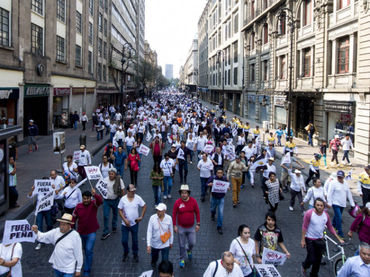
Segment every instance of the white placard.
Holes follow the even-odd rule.
[[[262,257],[262,263],[265,264],[271,264],[275,266],[279,265],[283,265],[285,263],[287,256],[286,258],[286,254],[276,251],[264,247]]]
[[[291,157],[290,152],[287,152],[284,156],[281,161],[281,165],[284,164],[290,164],[291,162]]]
[[[48,210],[53,206],[54,202],[55,191],[53,190],[52,190],[49,192],[40,199],[37,203],[37,205],[35,211],[35,215],[37,215],[39,211],[40,212],[46,210]]]
[[[139,277],[152,277],[153,273],[153,270],[148,270],[150,271],[146,271],[142,273]]]
[[[208,154],[212,153],[214,149],[214,146],[210,144],[206,144],[208,145],[205,145],[202,151]]]
[[[38,194],[41,193],[46,193],[52,190],[52,183],[50,179],[36,179],[35,181],[34,179],[34,184],[35,190],[34,188],[34,193]]]
[[[101,175],[100,168],[97,166],[85,166],[84,168],[88,179],[91,180],[101,179],[102,177],[102,173]]]
[[[108,185],[103,179],[102,177],[96,184],[96,188],[100,193],[104,199],[107,199],[107,187]]]
[[[280,273],[277,270],[274,265],[260,264],[256,264],[254,265],[256,269],[260,275],[260,276],[267,277],[281,277]]]
[[[5,223],[3,238],[3,239],[2,243],[5,245],[14,243],[19,242],[35,242],[36,236],[36,234],[32,231],[31,226],[26,219],[22,219],[24,220],[7,220]]]
[[[152,136],[149,131],[146,136],[146,141],[149,142],[151,141],[152,137]]]
[[[170,135],[168,135],[167,138],[168,143],[171,144],[172,144],[172,140]]]
[[[227,193],[227,191],[229,187],[230,183],[228,182],[217,180],[213,180],[212,191],[212,192],[219,193]]]
[[[232,132],[233,137],[236,137],[238,133],[237,129],[234,129]]]
[[[148,156],[148,155],[150,152],[150,148],[146,146],[143,144],[141,144],[138,150],[139,155],[140,154],[144,154],[142,155]]]
[[[80,155],[81,151],[79,150],[75,151],[74,152],[73,157],[73,161],[78,164],[80,157]]]

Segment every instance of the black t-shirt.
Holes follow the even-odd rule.
[[[276,225],[273,231],[267,228],[265,224],[262,224],[256,231],[254,238],[259,244],[260,254],[261,256],[263,252],[263,248],[266,247],[269,249],[273,250],[277,250],[278,246],[278,243],[282,243],[283,241],[283,236],[281,231]]]

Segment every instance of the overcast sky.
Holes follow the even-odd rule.
[[[165,64],[174,64],[174,77],[178,77],[180,67],[185,61],[191,46],[192,40],[197,37],[197,27],[198,21],[207,1],[208,0],[146,0],[146,8],[145,39],[149,42],[151,49],[156,51],[158,55],[158,62],[164,73]]]

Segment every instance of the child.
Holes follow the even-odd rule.
[[[327,143],[326,141],[322,141],[320,146],[320,150],[319,151],[323,158],[324,162],[325,168],[327,168],[327,162],[326,158],[327,148]]]

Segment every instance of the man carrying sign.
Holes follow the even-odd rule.
[[[215,221],[216,209],[218,207],[217,228],[218,233],[222,235],[223,234],[222,227],[223,221],[224,199],[226,193],[216,192],[212,192],[211,203],[211,217],[212,221]],[[213,186],[215,181],[218,181],[227,182],[227,178],[223,175],[223,171],[222,169],[218,169],[216,173],[216,175],[210,177],[207,182],[207,185],[211,187]],[[230,188],[226,189],[229,190]]]

